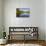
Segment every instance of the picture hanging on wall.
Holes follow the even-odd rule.
[[[29,17],[30,15],[30,8],[16,8],[16,17]]]

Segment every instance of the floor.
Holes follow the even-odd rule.
[[[5,45],[0,45],[1,46],[41,46],[43,45],[33,44],[9,44]]]
[[[0,45],[1,46],[46,46],[46,42],[44,41],[39,40],[37,41],[33,41],[35,40],[31,41],[33,40],[29,41],[30,40],[26,41],[28,40],[24,41],[18,41],[12,40],[14,41],[9,41],[8,43],[4,45]]]

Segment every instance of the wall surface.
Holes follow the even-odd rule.
[[[33,6],[32,4],[33,8],[32,6],[33,10],[33,15],[32,19],[33,17],[32,25],[35,25],[39,27],[39,38],[41,39],[45,39],[45,5],[44,7],[45,3],[44,5],[44,0],[33,0]]]
[[[0,0],[0,39],[2,36],[2,0]]]
[[[46,39],[46,0],[45,1],[45,41]]]
[[[14,27],[19,26],[25,26],[23,27],[28,26],[31,27],[29,26],[34,26],[39,27],[39,39],[43,39],[44,41],[45,37],[45,12],[44,7],[45,9],[44,4],[44,0],[4,0],[4,20],[5,32],[6,30],[8,36],[9,32],[9,28],[10,26]],[[32,15],[28,18],[16,18],[16,8],[28,8],[32,9]]]

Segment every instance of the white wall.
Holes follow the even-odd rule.
[[[35,25],[39,27],[39,36],[40,34],[39,38],[41,39],[45,39],[45,7],[44,0],[33,0],[33,4],[32,2],[33,6],[32,4],[33,11],[32,22],[33,27]]]
[[[8,36],[9,32],[9,27],[11,26],[15,27],[14,26],[16,27],[17,26],[35,26],[39,27],[39,38],[41,39],[45,39],[45,18],[44,20],[45,16],[44,10],[45,12],[44,7],[44,0],[4,0],[4,18],[5,22],[4,20],[5,32],[6,30]],[[16,18],[16,8],[30,8],[31,9],[32,7],[32,16],[31,16],[28,18]]]
[[[45,1],[45,41],[46,39],[46,0]]]
[[[1,22],[2,18],[2,0],[0,0],[0,27],[1,29],[2,20]]]
[[[2,32],[2,0],[0,0],[0,39],[2,36],[1,37]]]

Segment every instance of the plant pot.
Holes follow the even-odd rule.
[[[6,44],[7,40],[5,39],[0,39],[0,44]]]

